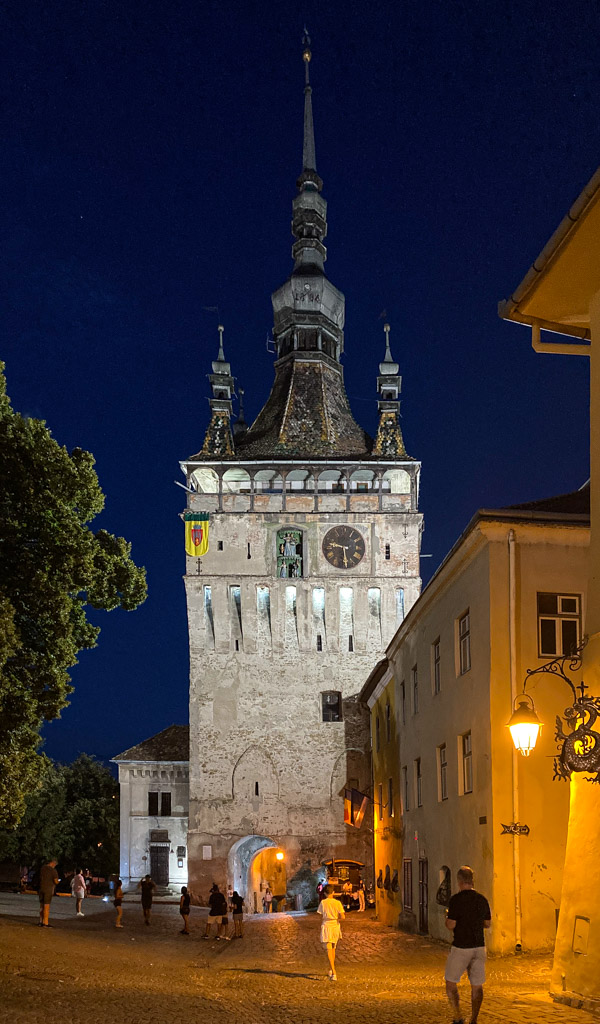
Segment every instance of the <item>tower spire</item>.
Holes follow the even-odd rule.
[[[399,364],[393,360],[390,345],[390,325],[386,321],[384,328],[386,349],[384,359],[379,365],[379,373],[377,385],[380,398],[378,402],[379,418],[378,429],[373,450],[374,454],[388,458],[395,457],[405,457],[406,453],[399,419],[400,407],[401,376],[399,374]]]
[[[316,163],[314,129],[312,106],[312,88],[310,84],[309,67],[312,56],[310,45],[310,39],[305,25],[303,39],[303,58],[305,69],[305,82],[304,93],[305,97],[304,108],[303,164],[303,171],[309,170],[316,171]]]
[[[231,375],[231,367],[225,358],[223,341],[224,325],[218,324],[219,344],[217,359],[212,362],[212,372],[209,376],[212,393],[212,397],[209,401],[211,409],[211,420],[207,429],[202,452],[204,456],[220,457],[234,454],[234,446],[231,426],[232,402],[234,379]]]

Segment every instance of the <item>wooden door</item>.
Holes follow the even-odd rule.
[[[427,859],[419,859],[419,932],[423,934],[428,934],[428,863]]]
[[[157,885],[166,886],[169,882],[169,846],[150,846],[150,871],[152,879]]]

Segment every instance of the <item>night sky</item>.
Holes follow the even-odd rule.
[[[187,722],[188,671],[182,512],[185,501],[178,461],[200,449],[207,424],[210,362],[216,355],[218,306],[232,371],[246,391],[246,418],[251,422],[268,395],[274,373],[265,342],[272,325],[270,294],[291,273],[291,203],[301,165],[303,92],[302,29],[305,21],[313,42],[312,78],[317,160],[329,206],[328,277],[346,294],[345,377],[354,415],[371,434],[376,428],[376,375],[384,349],[382,310],[392,323],[392,350],[403,374],[402,421],[407,451],[423,463],[421,505],[425,518],[423,577],[426,582],[478,506],[496,507],[578,488],[588,477],[587,359],[534,355],[527,329],[498,320],[497,301],[510,295],[600,162],[600,10],[596,2],[433,0],[395,2],[255,2],[7,0],[0,16],[3,125],[1,160],[3,223],[0,321],[9,392],[16,410],[45,419],[59,443],[93,451],[107,507],[95,524],[132,540],[134,558],[148,568],[149,598],[139,611],[93,614],[102,629],[97,649],[81,654],[71,705],[45,731],[47,754],[69,760],[82,750],[107,758],[174,722]]]

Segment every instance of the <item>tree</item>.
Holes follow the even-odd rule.
[[[82,754],[71,765],[61,765],[44,758],[39,788],[27,796],[24,813],[18,827],[8,830],[0,830],[0,860],[36,867],[54,856],[58,859],[62,870],[68,871],[81,867],[106,877],[119,869],[119,818],[118,785],[108,769],[87,754]]]
[[[129,543],[101,529],[94,533],[87,524],[104,508],[104,499],[94,467],[94,457],[78,447],[70,453],[55,441],[43,420],[23,417],[11,408],[0,363],[0,827],[14,827],[24,813],[24,798],[42,782],[45,759],[37,751],[41,722],[58,717],[72,689],[68,670],[77,663],[78,651],[95,647],[99,630],[86,619],[86,606],[108,610],[120,607],[131,611],[146,599],[146,571],[131,560]]]

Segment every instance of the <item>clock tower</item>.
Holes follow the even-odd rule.
[[[368,882],[372,842],[366,819],[361,830],[344,820],[344,790],[353,789],[371,796],[368,719],[356,696],[420,591],[419,558],[422,518],[418,510],[420,464],[406,453],[399,418],[401,376],[391,353],[389,325],[385,325],[385,353],[378,370],[379,422],[374,440],[357,424],[350,409],[343,378],[345,298],[324,274],[327,206],[316,166],[310,75],[310,41],[305,35],[303,56],[305,70],[303,164],[292,206],[293,272],[272,295],[276,357],[273,390],[250,428],[242,415],[232,424],[233,378],[221,327],[217,359],[212,363],[210,419],[201,450],[181,463],[189,490],[188,510],[210,513],[209,549],[201,558],[188,556],[185,575],[190,647],[189,879],[191,887],[207,895],[211,882],[228,883],[245,895],[248,909],[260,908],[267,883],[275,896],[301,894],[305,902],[311,897],[328,861],[364,863]]]

